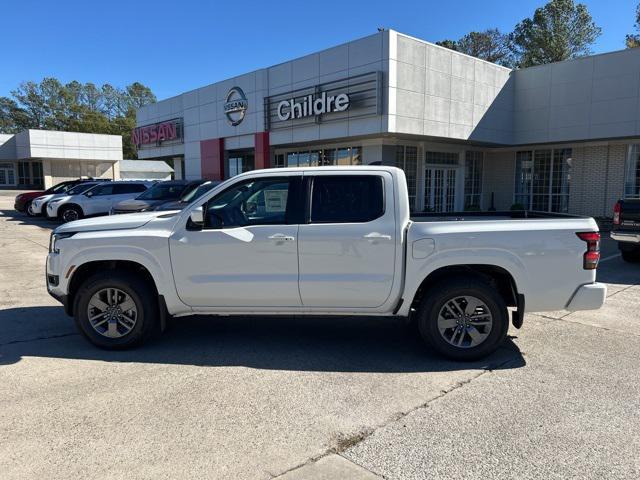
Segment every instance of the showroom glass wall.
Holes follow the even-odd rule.
[[[274,168],[293,167],[333,166],[339,166],[362,165],[362,147],[357,146],[351,147],[327,148],[291,151],[283,153],[276,153],[274,160]]]
[[[569,194],[571,173],[572,153],[572,148],[560,148],[520,151],[516,152],[516,171],[514,205],[529,210],[567,213],[569,208]]]
[[[640,199],[640,145],[634,144],[629,146],[626,162],[625,174],[624,197],[631,199]]]

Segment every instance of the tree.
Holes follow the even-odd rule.
[[[640,47],[640,33],[630,34],[626,35],[625,43],[627,48],[633,48]],[[634,24],[634,27],[637,32],[640,32],[640,4],[636,8],[636,20]]]
[[[137,158],[136,149],[130,138],[131,131],[135,126],[136,109],[156,101],[156,97],[149,88],[138,82],[134,82],[122,89],[106,84],[99,86],[92,83],[82,83],[75,81],[64,84],[54,78],[45,78],[40,82],[24,82],[11,92],[11,97],[0,97],[0,132],[15,133],[28,128],[123,135],[123,153],[126,158]]]
[[[510,35],[501,33],[498,29],[494,28],[479,32],[474,31],[465,35],[457,41],[449,40],[444,40],[436,44],[478,58],[494,63],[509,67],[514,66],[515,61],[511,44],[511,39]]]
[[[596,25],[584,4],[577,4],[572,0],[551,0],[544,6],[536,9],[532,18],[526,18],[516,25],[512,37],[515,55],[519,58],[518,66],[526,67],[560,61],[585,56],[591,53],[591,46],[601,33],[601,29]]]

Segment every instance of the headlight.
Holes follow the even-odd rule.
[[[49,250],[50,253],[60,253],[60,251],[57,245],[60,240],[73,236],[75,233],[71,232],[73,233],[52,233],[50,237]]]

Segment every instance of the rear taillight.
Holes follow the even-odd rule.
[[[620,201],[617,201],[614,207],[613,214],[613,224],[616,225],[620,225],[620,221],[621,205]]]
[[[583,268],[586,270],[596,269],[600,258],[600,239],[601,237],[599,232],[580,232],[576,234],[579,238],[587,243],[587,250],[583,256]]]

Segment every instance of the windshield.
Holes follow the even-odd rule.
[[[69,188],[73,186],[74,185],[70,182],[64,182],[53,186],[45,191],[46,194],[54,194],[66,192]]]
[[[75,186],[67,191],[66,193],[69,195],[76,195],[81,194],[92,188],[97,185],[99,184],[97,183],[84,183]]]
[[[185,188],[185,184],[172,184],[158,183],[137,197],[138,199],[145,200],[170,200],[179,198]]]
[[[188,203],[198,198],[203,195],[210,190],[222,182],[208,182],[199,186],[198,188],[191,191],[182,197],[180,200],[183,203]]]

